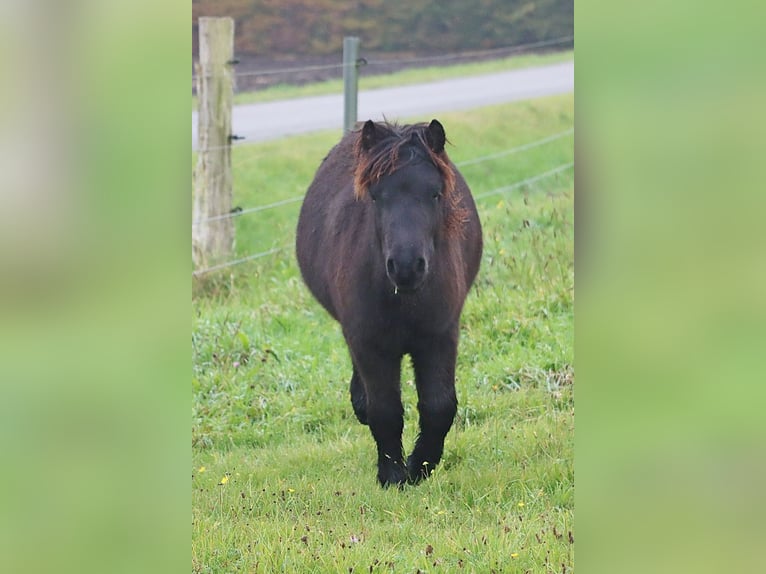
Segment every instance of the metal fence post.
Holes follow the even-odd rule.
[[[343,44],[343,69],[344,91],[344,132],[348,132],[352,130],[357,120],[358,80],[358,61],[359,43],[360,41],[358,37],[344,37]]]

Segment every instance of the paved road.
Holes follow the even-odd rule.
[[[440,112],[468,109],[500,103],[571,92],[574,87],[574,62],[558,64],[408,86],[364,91],[359,93],[358,118],[380,120],[385,116],[389,120],[428,121]],[[280,101],[236,106],[233,111],[232,123],[234,134],[246,137],[244,142],[263,141],[290,135],[325,129],[341,129],[343,122],[343,95],[328,95]],[[197,112],[192,114],[192,135],[193,149],[197,146]]]

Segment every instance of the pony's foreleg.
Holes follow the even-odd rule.
[[[351,351],[367,398],[366,407],[367,422],[377,446],[378,480],[382,486],[403,485],[408,477],[402,449],[403,409],[400,393],[400,366],[401,358],[373,356],[368,352],[360,353]]]
[[[451,427],[457,410],[457,399],[455,389],[455,367],[457,351],[457,328],[453,333],[432,339],[412,354],[418,397],[419,424],[420,432],[413,450],[407,461],[410,482],[417,482],[429,476],[442,457],[445,438]]]

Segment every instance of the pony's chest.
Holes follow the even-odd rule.
[[[430,334],[437,334],[445,331],[454,323],[456,314],[454,310],[450,309],[443,299],[435,298],[419,298],[398,295],[394,297],[394,301],[383,309],[379,317],[383,324],[383,328],[397,338],[406,343],[417,341]],[[398,296],[400,300],[396,300]]]

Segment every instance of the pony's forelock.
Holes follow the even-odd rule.
[[[354,152],[355,158],[354,181],[354,193],[357,200],[363,200],[368,194],[369,188],[383,177],[392,173],[397,169],[400,151],[414,142],[421,151],[425,152],[427,158],[439,171],[443,184],[443,197],[447,204],[446,226],[449,231],[461,231],[467,217],[467,212],[460,204],[460,197],[456,190],[456,173],[445,151],[437,152],[432,150],[426,139],[427,124],[418,124],[403,126],[387,123],[378,123],[374,125],[380,133],[378,142],[369,149],[365,149],[362,142],[362,130],[355,132]]]

